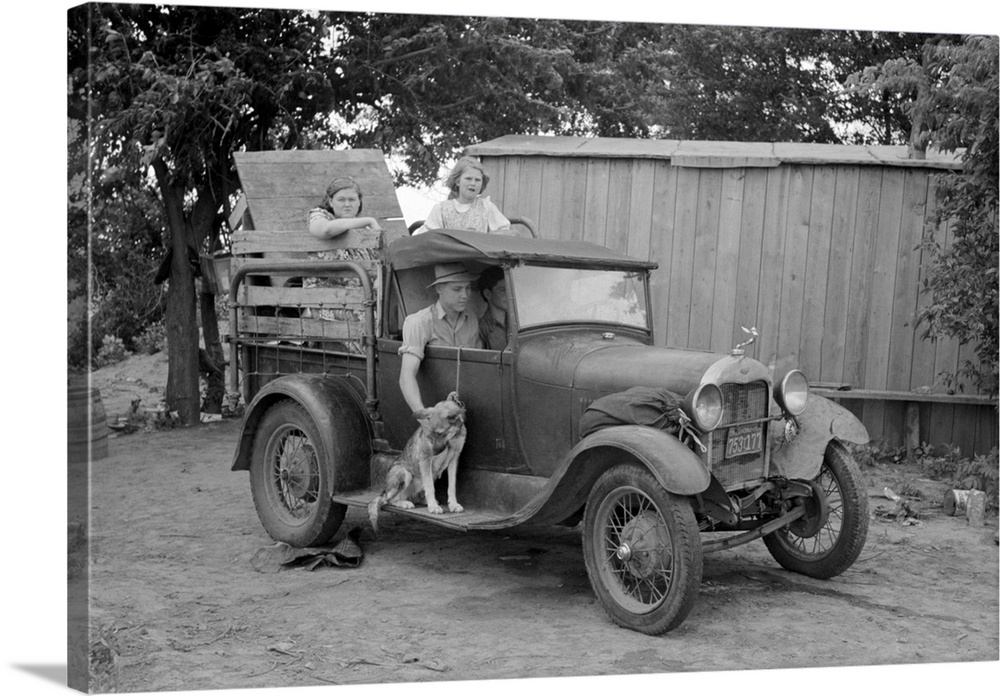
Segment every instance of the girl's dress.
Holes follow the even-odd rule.
[[[468,230],[483,233],[506,231],[510,229],[510,222],[490,200],[489,196],[479,196],[468,208],[459,204],[457,199],[449,199],[435,205],[429,214],[423,226],[413,234],[419,234],[428,230],[439,229]]]
[[[362,310],[346,308],[309,307],[305,309],[302,316],[329,321],[350,321],[349,326],[358,328],[359,334],[364,329],[364,314]],[[321,260],[364,261],[377,259],[376,250],[365,248],[351,248],[314,252],[310,252],[309,257]],[[302,287],[307,288],[336,287],[362,287],[360,279],[352,275],[336,277],[307,277],[302,279]],[[335,219],[333,213],[321,206],[309,210],[308,219],[310,223],[318,217],[327,220]],[[346,341],[350,353],[364,353],[361,339]]]

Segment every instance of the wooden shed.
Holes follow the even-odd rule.
[[[466,153],[480,158],[491,178],[487,192],[506,215],[535,219],[540,237],[590,240],[660,264],[652,277],[655,334],[658,345],[725,351],[744,339],[743,327],[757,327],[756,359],[775,363],[777,376],[799,365],[826,396],[833,396],[861,417],[873,438],[894,446],[955,444],[967,455],[987,452],[998,442],[996,395],[946,394],[938,374],[954,370],[975,353],[953,341],[924,341],[914,319],[925,298],[919,291],[923,259],[919,245],[934,198],[931,176],[961,167],[956,157],[930,154],[925,160],[908,159],[906,148],[774,143],[745,143],[531,136],[508,136],[467,148]],[[935,233],[947,244],[949,231],[946,226]]]

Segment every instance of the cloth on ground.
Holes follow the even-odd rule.
[[[251,566],[259,572],[268,573],[279,572],[283,567],[302,566],[311,571],[321,566],[358,567],[363,559],[363,551],[360,544],[361,527],[354,527],[348,533],[346,537],[334,546],[297,548],[281,542],[259,549],[251,559]]]

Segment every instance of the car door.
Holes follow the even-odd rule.
[[[512,448],[508,451],[505,424],[506,403],[509,390],[503,386],[510,374],[510,355],[501,351],[428,345],[416,377],[424,403],[428,405],[446,398],[450,392],[456,391],[466,408],[467,437],[461,460],[463,467],[497,471],[516,471],[521,468]],[[394,277],[389,282],[385,338],[378,340],[378,384],[379,406],[385,426],[385,436],[393,449],[401,449],[418,425],[403,397],[398,383],[401,364],[400,348],[402,319],[405,315],[422,309],[432,298],[428,295],[405,291],[407,286],[426,287],[422,279]]]

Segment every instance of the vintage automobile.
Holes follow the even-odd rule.
[[[656,347],[651,320],[649,281],[656,264],[587,243],[443,230],[398,239],[371,255],[375,269],[349,257],[335,261],[261,259],[238,267],[231,284],[232,344],[238,354],[246,410],[232,469],[249,471],[252,496],[261,522],[271,538],[297,546],[322,545],[339,530],[349,506],[365,507],[378,493],[382,471],[372,464],[374,453],[399,451],[418,426],[398,387],[403,317],[433,303],[433,264],[459,261],[476,273],[494,264],[503,268],[509,296],[508,345],[501,351],[429,346],[419,371],[419,386],[427,404],[456,390],[467,409],[468,439],[461,457],[458,490],[464,513],[431,514],[423,507],[383,510],[460,530],[506,529],[529,522],[580,526],[585,563],[594,592],[615,624],[651,635],[678,627],[692,608],[702,577],[703,554],[760,539],[782,567],[816,578],[830,578],[848,569],[862,550],[868,530],[867,502],[859,470],[846,443],[868,441],[865,429],[849,412],[825,399],[810,396],[806,376],[794,369],[776,380],[767,367],[747,354],[755,336],[726,354]],[[341,315],[357,328],[345,332],[336,319],[319,323],[303,289],[283,306],[281,293],[271,293],[254,304],[245,293],[254,275],[319,276],[329,273],[354,276],[355,310]]]

